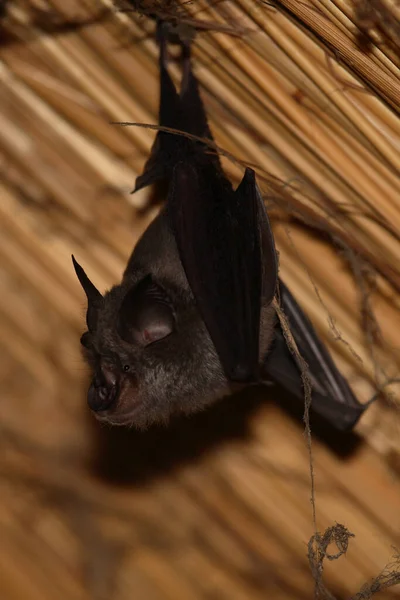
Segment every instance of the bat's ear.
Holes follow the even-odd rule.
[[[257,223],[254,224],[259,231],[260,235],[262,254],[262,263],[263,273],[262,290],[264,301],[272,302],[277,288],[278,280],[278,263],[273,233],[271,227],[261,194],[256,182],[255,173],[252,169],[247,167],[241,182],[235,192],[235,196],[246,206],[254,205],[258,206]]]
[[[103,301],[103,297],[94,285],[89,279],[84,270],[72,255],[73,264],[76,274],[87,297],[88,303],[86,318],[86,320],[89,331],[94,331],[96,327],[98,311],[102,305]]]
[[[175,328],[175,319],[174,312],[171,301],[165,291],[162,287],[153,282],[151,276],[147,276],[137,285],[127,293],[119,309],[117,330],[121,338],[130,343],[136,343],[145,346],[162,339],[171,334]]]

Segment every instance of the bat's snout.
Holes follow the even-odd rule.
[[[134,416],[141,404],[140,396],[138,390],[136,377],[131,373],[122,373],[117,366],[103,360],[98,363],[96,371],[88,392],[88,404],[91,410],[96,414],[96,418],[101,421],[117,425],[124,425],[132,423]]]
[[[117,399],[119,394],[119,385],[118,378],[111,366],[103,365],[99,369],[94,378],[88,392],[88,404],[91,410],[96,412],[103,411],[110,409]]]
[[[88,396],[88,404],[91,410],[96,412],[108,410],[114,403],[118,396],[118,390],[116,385],[111,387],[103,386],[96,386],[95,383],[92,383],[89,389]]]

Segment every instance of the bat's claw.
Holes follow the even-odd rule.
[[[157,20],[156,35],[156,39],[160,47],[160,62],[163,67],[167,69],[168,61],[170,60],[170,56],[168,52],[168,45],[179,45],[181,49],[181,54],[179,61],[183,63],[184,76],[187,71],[186,79],[190,70],[190,47],[195,35],[195,29],[180,24],[176,24],[159,19]]]

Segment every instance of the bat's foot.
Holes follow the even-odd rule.
[[[186,46],[190,46],[196,34],[196,29],[193,27],[185,23],[179,22],[179,20],[169,21],[164,21],[158,17],[157,22],[156,36],[158,43],[162,39],[171,45]]]
[[[188,40],[180,35],[181,31],[177,31],[174,25],[169,22],[157,20],[156,38],[160,48],[160,68],[167,70],[168,68],[168,63],[172,60],[180,63],[182,67],[181,95],[188,89],[190,79],[192,74],[191,59],[191,40]],[[180,53],[179,56],[172,56],[167,47],[171,45],[179,45],[180,49]]]

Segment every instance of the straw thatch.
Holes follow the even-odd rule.
[[[283,0],[267,3],[244,0],[216,2],[120,2],[119,9],[109,0],[17,0],[0,3],[0,254],[1,258],[0,331],[2,394],[0,406],[0,597],[5,600],[96,599],[118,600],[312,598],[315,581],[321,578],[335,598],[400,597],[399,587],[385,588],[396,581],[395,562],[360,596],[353,596],[383,570],[400,538],[399,420],[396,398],[399,365],[400,213],[399,176],[400,108],[399,10],[396,0]],[[111,126],[110,121],[156,123],[158,95],[154,23],[147,15],[159,12],[190,35],[197,29],[193,60],[218,146],[238,160],[223,160],[233,180],[239,178],[243,163],[254,165],[273,219],[283,277],[306,308],[362,402],[380,392],[378,400],[363,417],[354,436],[343,436],[312,422],[317,526],[321,532],[339,522],[352,532],[346,557],[320,563],[323,545],[331,555],[339,551],[329,541],[328,533],[344,534],[336,540],[340,551],[347,538],[345,529],[329,530],[310,569],[307,554],[316,551],[310,496],[310,458],[301,423],[302,408],[273,388],[228,399],[197,418],[175,421],[169,429],[144,433],[100,428],[90,417],[84,401],[88,375],[79,354],[79,335],[84,325],[84,299],[71,267],[70,254],[75,253],[101,290],[118,280],[135,240],[158,211],[146,194],[129,195],[155,136],[151,129]],[[332,597],[319,584],[318,597]]]

